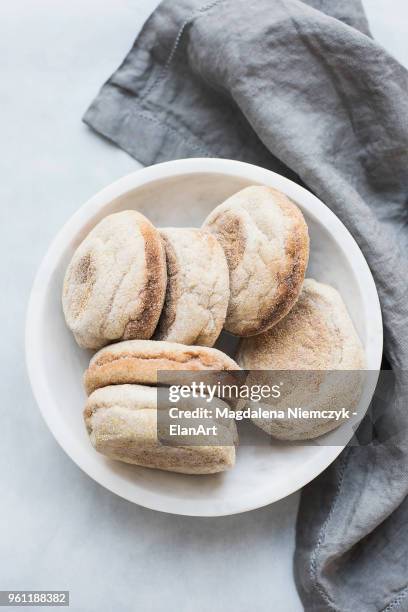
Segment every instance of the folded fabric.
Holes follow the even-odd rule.
[[[360,1],[346,0],[255,0],[165,0],[150,18],[120,68],[112,75],[86,113],[84,121],[145,164],[187,156],[216,156],[251,161],[302,182],[338,215],[357,240],[373,272],[380,297],[384,321],[385,354],[393,371],[395,385],[387,400],[387,410],[380,415],[373,408],[374,425],[368,443],[347,448],[333,465],[303,490],[298,518],[294,575],[306,610],[371,611],[408,610],[408,488],[407,391],[408,348],[406,328],[408,321],[408,223],[407,200],[408,174],[408,72],[372,40]]]

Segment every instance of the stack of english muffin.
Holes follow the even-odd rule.
[[[62,300],[66,322],[80,347],[96,350],[84,377],[88,398],[84,412],[85,423],[92,443],[96,450],[111,458],[147,467],[191,474],[205,474],[223,471],[234,466],[237,437],[235,422],[220,424],[223,444],[172,447],[160,444],[157,431],[157,372],[161,370],[221,371],[245,369],[255,370],[357,370],[364,367],[363,350],[341,297],[335,289],[305,277],[309,253],[308,229],[302,214],[296,205],[277,190],[262,186],[250,186],[237,193],[214,209],[201,228],[155,228],[145,216],[131,209],[107,216],[94,227],[76,250],[65,275]],[[331,430],[338,422],[282,424],[269,421],[254,422],[273,436],[287,440],[312,438]],[[236,361],[213,347],[223,329],[241,338]]]

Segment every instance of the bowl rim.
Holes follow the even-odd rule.
[[[61,252],[66,246],[68,237],[76,235],[81,227],[113,200],[148,183],[189,174],[214,174],[227,175],[273,186],[286,194],[313,218],[324,224],[331,235],[341,236],[341,243],[337,243],[343,250],[359,283],[364,282],[364,289],[361,293],[365,311],[370,312],[368,323],[369,332],[367,340],[367,369],[380,372],[383,346],[383,333],[381,309],[375,283],[368,265],[356,241],[338,217],[320,200],[305,188],[274,172],[245,162],[218,158],[190,158],[166,162],[138,169],[106,186],[85,202],[68,220],[53,239],[37,271],[31,291],[26,315],[25,342],[26,363],[31,387],[42,416],[51,432],[64,451],[81,469],[102,486],[133,503],[155,510],[181,515],[198,516],[219,516],[242,513],[273,503],[293,493],[311,481],[332,463],[345,446],[321,446],[319,452],[307,461],[276,491],[272,482],[269,488],[253,492],[250,499],[243,500],[238,508],[223,501],[221,510],[215,501],[172,499],[151,491],[141,490],[139,495],[130,495],[122,478],[112,478],[108,485],[96,455],[91,459],[72,432],[67,432],[53,407],[54,401],[48,386],[45,368],[37,356],[41,341],[39,324],[46,299],[45,290],[54,271]]]

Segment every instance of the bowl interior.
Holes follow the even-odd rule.
[[[61,292],[64,273],[75,248],[98,221],[109,213],[131,208],[139,210],[158,226],[200,226],[208,213],[227,197],[255,181],[251,178],[214,172],[208,173],[196,172],[157,179],[130,189],[116,197],[104,196],[76,223],[63,230],[64,234],[47,258],[45,286],[33,288],[38,306],[34,333],[28,336],[28,351],[36,362],[36,381],[33,385],[47,423],[63,447],[86,472],[106,487],[132,501],[152,508],[184,514],[215,515],[244,511],[276,500],[294,491],[316,475],[333,460],[340,450],[335,441],[330,445],[330,433],[326,440],[327,446],[250,444],[248,440],[265,434],[249,424],[242,432],[248,442],[239,448],[236,468],[226,474],[195,477],[155,471],[108,460],[94,451],[89,442],[82,418],[85,395],[82,385],[82,376],[92,353],[79,349],[65,323],[61,306]],[[342,236],[331,230],[327,223],[321,221],[321,215],[298,201],[308,223],[311,241],[311,254],[307,276],[333,285],[340,291],[364,346],[368,349],[370,333],[362,276],[353,264],[342,241]],[[217,345],[232,352],[234,343],[223,336]],[[273,184],[275,175],[270,174],[269,184]]]

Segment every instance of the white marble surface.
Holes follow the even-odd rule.
[[[43,423],[29,389],[24,362],[23,329],[26,304],[34,273],[54,233],[80,204],[101,187],[138,166],[135,160],[89,131],[79,119],[99,87],[121,61],[146,17],[158,2],[154,0],[73,0],[61,2],[50,0],[15,0],[0,4],[0,90],[2,151],[0,169],[1,276],[4,284],[1,307],[3,333],[0,366],[2,373],[2,441],[0,448],[1,501],[0,506],[0,589],[70,589],[72,610],[81,611],[140,610],[190,612],[234,610],[238,612],[272,609],[278,612],[302,610],[291,576],[297,494],[272,506],[248,514],[217,519],[191,519],[151,512],[119,499],[90,480],[64,455]],[[408,43],[404,26],[407,22],[408,6],[404,0],[379,0],[364,1],[375,37],[408,66]]]

